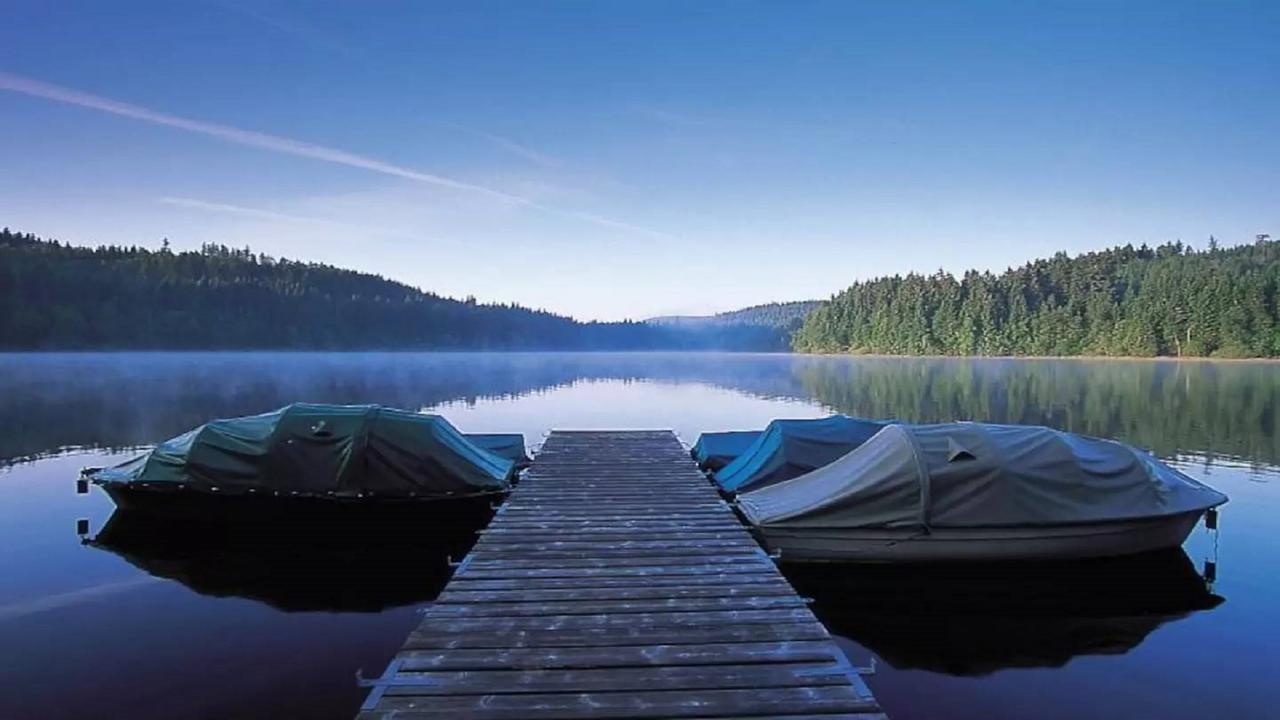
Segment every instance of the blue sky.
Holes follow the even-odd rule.
[[[590,319],[720,311],[761,302],[827,296],[858,279],[891,273],[1004,267],[1055,252],[1180,239],[1201,247],[1211,232],[1229,244],[1280,229],[1280,3],[1179,2],[950,3],[422,2],[75,2],[6,0],[0,14],[0,225],[75,242],[156,245],[166,235],[178,249],[213,241],[375,272],[445,294],[527,304]]]

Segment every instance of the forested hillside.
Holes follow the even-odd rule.
[[[637,322],[589,323],[513,305],[483,304],[446,298],[376,276],[319,264],[278,259],[211,244],[196,253],[134,247],[76,247],[4,229],[0,239],[0,349],[684,349],[688,348],[763,349],[750,334],[694,333]]]
[[[765,327],[785,328],[795,330],[802,324],[806,316],[816,307],[821,304],[820,301],[794,301],[782,303],[770,303],[704,316],[663,316],[652,318],[647,322],[656,324],[690,326],[716,326],[755,325]]]
[[[587,323],[525,307],[449,299],[377,276],[319,264],[280,259],[214,244],[192,253],[131,247],[77,247],[4,229],[0,235],[0,349],[686,349],[785,350],[922,355],[1062,355],[1268,357],[1280,355],[1280,243],[1268,241],[1221,250],[1214,241],[1202,252],[1176,242],[1155,248],[1126,246],[1070,258],[1064,253],[998,274],[970,271],[960,278],[947,274],[897,276],[860,282],[825,302],[774,303],[711,316],[655,318],[647,322]]]
[[[647,323],[696,333],[706,338],[723,337],[722,343],[731,341],[740,346],[760,350],[783,351],[790,349],[793,334],[803,324],[805,317],[821,303],[817,301],[795,301],[783,303],[771,303],[705,316],[662,316],[649,319]]]
[[[1178,241],[1155,248],[1126,246],[1069,258],[1064,252],[999,274],[971,271],[958,279],[949,274],[895,276],[856,283],[811,313],[792,341],[800,351],[924,355],[1060,355],[1263,357],[1280,356],[1280,318],[1277,314],[1277,290],[1280,285],[1280,244],[1262,237],[1256,244],[1221,250],[1211,237],[1208,249],[1198,252]]]

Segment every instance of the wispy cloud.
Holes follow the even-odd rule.
[[[97,110],[142,121],[185,130],[256,148],[334,163],[463,191],[473,192],[510,202],[532,204],[529,200],[489,188],[401,166],[341,150],[274,135],[186,118],[99,96],[6,73],[0,72],[0,88],[36,97]]]
[[[463,125],[449,123],[444,126],[485,140],[496,146],[536,164],[548,167],[556,167],[564,164],[559,159],[541,152],[509,138]]]
[[[667,233],[613,220],[587,212],[577,211],[563,211],[563,215],[600,225],[642,234],[665,240],[679,240],[678,236]]]
[[[159,197],[157,201],[167,205],[189,209],[227,214],[268,221],[327,226],[344,230],[415,240],[422,238],[388,228],[347,222],[325,218],[285,213],[240,205],[182,197]]]
[[[96,110],[145,122],[189,131],[240,145],[362,169],[386,175],[479,195],[567,217],[574,217],[606,227],[634,230],[652,234],[666,235],[659,232],[589,214],[562,210],[544,205],[530,199],[492,188],[410,168],[354,153],[281,136],[187,118],[0,71],[0,89],[53,101]]]

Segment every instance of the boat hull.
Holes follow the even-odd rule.
[[[120,510],[172,522],[185,522],[201,526],[235,526],[256,528],[275,525],[306,531],[319,528],[329,532],[349,531],[353,533],[406,531],[418,534],[440,534],[471,533],[487,524],[505,495],[492,494],[436,499],[328,498],[299,496],[223,495],[190,491],[158,490],[111,484],[102,487]]]
[[[907,530],[755,528],[757,535],[770,552],[778,553],[784,561],[897,563],[902,562],[984,562],[1010,560],[1078,559],[1127,555],[1181,546],[1205,511],[1196,511],[1163,517],[1089,524],[1036,527],[936,529],[928,533]]]

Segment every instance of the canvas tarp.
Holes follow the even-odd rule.
[[[885,423],[837,415],[825,418],[800,420],[786,419],[772,421],[750,447],[715,474],[714,479],[721,488],[730,492],[746,492],[789,479],[823,466],[839,458],[868,440],[884,427]]]
[[[939,425],[890,425],[860,447],[822,469],[739,497],[738,505],[753,525],[783,528],[948,528],[1061,525],[1156,517],[1207,509],[1227,501],[1227,497],[1166,465],[1145,452],[1119,442],[1087,437],[1042,427],[959,423]]]
[[[702,433],[691,450],[691,455],[701,468],[716,471],[728,464],[748,450],[763,432],[757,431],[734,431]]]
[[[297,403],[266,414],[213,421],[158,445],[152,451],[120,465],[91,473],[90,479],[99,483],[179,484],[186,488],[227,493],[268,490],[313,495],[356,495],[368,493],[385,496],[455,497],[507,490],[515,471],[514,462],[471,443],[442,417],[370,405],[325,405]]]
[[[466,433],[462,436],[474,444],[488,451],[513,462],[519,468],[527,467],[532,462],[527,453],[524,436],[517,433]]]

